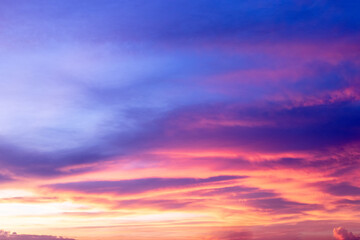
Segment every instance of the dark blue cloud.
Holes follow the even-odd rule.
[[[114,133],[97,145],[65,151],[46,152],[26,150],[12,145],[3,145],[0,149],[2,156],[1,163],[11,171],[24,174],[49,176],[63,174],[68,174],[92,170],[91,166],[65,172],[61,168],[68,166],[105,161],[109,158],[116,155],[121,156],[137,153],[160,147],[191,148],[244,148],[259,151],[272,151],[277,152],[299,150],[309,150],[324,151],[328,147],[337,147],[352,143],[357,143],[359,136],[360,109],[355,102],[305,107],[298,107],[290,109],[266,108],[245,108],[231,107],[227,104],[205,105],[172,111],[162,119],[156,119],[139,126],[139,130],[125,134]],[[333,174],[342,175],[352,170],[358,166],[358,160],[348,157],[342,160],[342,165],[336,158],[322,159],[318,161],[303,159],[280,159],[273,162],[269,161],[262,163],[258,166],[244,160],[238,160],[228,159],[232,164],[239,165],[243,168],[313,168],[333,168]],[[224,116],[230,121],[240,121],[244,119],[256,122],[269,121],[271,125],[239,126],[225,126],[203,127],[187,128],[199,118],[216,119]],[[135,116],[140,118],[144,115],[140,112],[135,112]]]
[[[205,105],[182,109],[177,112],[170,113],[168,117],[154,122],[147,127],[148,131],[134,138],[130,143],[139,148],[144,147],[170,147],[181,148],[185,147],[208,148],[233,148],[237,147],[251,149],[258,151],[281,151],[304,150],[320,150],[327,147],[344,145],[350,143],[356,143],[359,138],[360,108],[358,103],[345,102],[336,104],[328,104],[304,107],[295,107],[290,109],[262,108],[256,110],[252,109],[248,112],[243,108],[231,107],[227,104]],[[225,126],[220,124],[212,126],[191,126],[202,119],[208,119],[218,121],[224,120],[233,121],[250,120],[256,122],[268,121],[271,125],[249,126]]]
[[[348,58],[346,61],[335,64],[331,64],[329,63],[316,61],[312,62],[307,67],[308,73],[304,76],[300,76],[298,80],[294,83],[287,84],[286,82],[285,86],[289,89],[291,89],[295,92],[300,92],[304,94],[313,94],[317,95],[324,94],[324,92],[329,91],[346,89],[348,87],[356,86],[360,83],[358,77],[360,73],[358,66]]]
[[[103,160],[112,155],[105,153],[103,148],[100,152],[98,147],[79,149],[71,151],[64,151],[49,153],[20,148],[16,146],[4,144],[0,146],[0,152],[2,156],[0,160],[3,167],[16,175],[29,176],[39,176],[48,177],[57,176],[63,174],[72,174],[91,170],[91,167],[85,167],[81,169],[65,171],[61,170],[62,167]]]

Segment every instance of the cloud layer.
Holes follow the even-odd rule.
[[[45,0],[3,0],[0,11],[0,224],[2,228],[35,233],[45,233],[50,236],[2,234],[11,239],[53,239],[58,235],[75,236],[80,240],[147,240],[252,239],[271,240],[290,239],[327,240],[331,238],[333,226],[343,225],[355,232],[360,228],[360,178],[360,54],[360,3],[356,1],[318,1],[248,0],[241,1],[175,0],[87,0],[50,2]],[[337,237],[358,238],[340,227],[333,231]]]

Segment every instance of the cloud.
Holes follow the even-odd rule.
[[[200,185],[210,183],[214,183],[219,182],[240,179],[245,177],[241,176],[215,176],[217,177],[201,178],[146,178],[125,180],[113,181],[88,181],[80,182],[60,183],[56,184],[46,185],[44,186],[55,190],[59,190],[72,191],[92,194],[109,193],[113,193],[119,195],[136,194],[144,192],[157,190],[161,189],[165,189],[182,188]]]
[[[333,229],[333,234],[336,240],[360,240],[360,236],[356,236],[351,232],[349,232],[345,229],[341,227],[338,227]]]
[[[268,106],[263,109],[251,107],[246,110],[225,104],[231,102],[235,105],[266,101],[273,101],[295,95],[300,101],[306,103],[305,98],[316,96],[319,101],[329,101],[338,96],[331,91],[337,91],[347,96],[349,88],[356,89],[359,72],[356,64],[359,60],[337,49],[346,43],[336,41],[337,50],[324,48],[322,62],[328,62],[327,54],[341,52],[346,61],[336,58],[332,64],[299,62],[286,55],[290,46],[280,44],[280,50],[272,53],[265,50],[279,45],[259,42],[245,53],[234,52],[228,53],[225,48],[232,45],[215,39],[224,36],[233,42],[243,41],[246,48],[253,44],[253,40],[267,36],[266,42],[290,40],[288,36],[297,39],[292,43],[297,46],[300,38],[311,38],[315,35],[328,41],[330,32],[336,34],[354,36],[354,30],[358,29],[357,3],[326,3],[320,0],[311,5],[244,1],[225,5],[220,0],[190,2],[176,1],[170,5],[157,0],[150,4],[142,0],[116,2],[86,1],[62,1],[49,7],[45,1],[36,1],[42,4],[33,4],[23,1],[15,5],[8,2],[3,7],[13,14],[4,14],[2,21],[8,27],[4,30],[0,43],[11,42],[12,47],[3,51],[0,59],[2,83],[0,88],[1,116],[0,122],[4,127],[0,130],[1,140],[1,164],[10,166],[12,171],[21,174],[25,172],[35,175],[53,175],[62,174],[61,167],[87,162],[103,161],[115,155],[130,154],[148,147],[177,146],[185,145],[202,147],[231,146],[259,150],[305,150],[346,144],[358,138],[357,124],[358,120],[356,106],[320,106],[316,108],[286,108],[279,111]],[[184,131],[197,116],[215,122],[212,129],[195,129]],[[184,109],[192,105],[194,110],[183,113],[193,118],[185,122],[188,126],[179,126],[175,121]],[[290,81],[286,77],[276,74],[300,65],[300,69]],[[244,72],[261,73],[255,85]],[[202,46],[199,50],[198,40],[210,43],[210,50]],[[306,43],[317,49],[319,38]],[[307,62],[317,60],[316,54],[306,55]],[[191,39],[192,43],[179,45],[171,40],[181,41]],[[12,154],[7,143],[17,152],[23,154]],[[42,47],[32,48],[31,41]],[[165,40],[167,48],[160,45]],[[59,40],[61,44],[49,44]],[[336,16],[336,25],[331,16]],[[173,130],[173,136],[166,135]],[[228,81],[227,75],[234,76]],[[46,9],[47,15],[41,14]],[[149,131],[149,126],[156,131]]]
[[[309,204],[291,201],[287,200],[283,198],[267,198],[263,199],[255,199],[247,200],[246,203],[250,206],[262,211],[267,211],[281,213],[289,213],[287,214],[299,213],[307,211],[315,210],[323,208],[321,205],[313,204]]]
[[[262,190],[258,188],[242,186],[230,186],[232,187],[215,188],[211,189],[207,189],[197,190],[189,193],[191,194],[189,195],[196,196],[210,197],[217,196],[226,196],[227,199],[237,200],[246,199],[267,198],[271,197],[275,197],[278,195],[275,193],[267,190]]]
[[[359,205],[360,207],[360,200],[355,200],[344,199],[337,201],[337,203],[342,204],[355,205],[355,206]]]
[[[0,183],[3,183],[8,182],[14,180],[12,178],[6,175],[2,174],[0,174]]]
[[[54,236],[48,235],[31,235],[23,234],[11,233],[7,231],[1,230],[0,231],[0,240],[76,240],[72,238],[67,238]]]
[[[45,0],[3,0],[0,10],[0,164],[0,184],[27,190],[31,195],[18,196],[9,189],[9,197],[0,199],[3,208],[23,206],[29,215],[38,214],[32,207],[37,205],[46,212],[54,208],[59,215],[44,214],[38,217],[52,228],[52,217],[74,227],[95,225],[98,219],[90,217],[99,209],[114,205],[113,216],[127,210],[140,217],[151,209],[164,213],[191,210],[211,216],[209,221],[225,226],[238,223],[255,224],[283,221],[293,222],[315,218],[306,212],[315,210],[319,219],[326,219],[330,211],[341,218],[355,220],[358,212],[360,188],[354,179],[360,164],[358,152],[338,150],[352,144],[359,149],[360,135],[360,67],[359,46],[360,28],[359,1],[316,1],[254,0],[229,1],[225,5],[223,0],[170,1],[158,0],[64,0],[51,3]],[[224,232],[218,239],[242,239],[248,237],[241,232]],[[75,214],[84,210],[89,214],[87,219],[65,218],[61,213]],[[28,215],[17,216],[10,208],[9,215],[20,225],[25,225]],[[334,180],[314,189],[312,182],[330,178]],[[103,225],[117,225],[121,219],[104,219]],[[237,174],[251,176],[239,186],[235,186],[241,178]],[[108,181],[109,177],[117,175],[127,180]],[[13,239],[28,235],[2,234]],[[212,152],[227,152],[219,157],[211,157]],[[202,170],[202,176],[218,176],[201,178],[195,174]],[[42,185],[54,191],[39,191]],[[10,176],[19,181],[9,185]],[[351,207],[351,216],[346,212]]]
[[[117,202],[116,207],[118,208],[122,208],[127,207],[140,209],[144,208],[153,209],[167,210],[178,209],[182,209],[188,207],[190,207],[193,203],[197,204],[201,202],[201,200],[197,199],[182,200],[162,199],[135,199],[131,200],[125,200]]]
[[[351,143],[357,142],[360,136],[359,128],[360,124],[360,105],[350,102],[334,104],[322,104],[314,106],[272,107],[271,105],[247,107],[240,106],[235,103],[202,104],[189,107],[179,108],[167,113],[163,118],[154,120],[147,128],[152,130],[144,131],[135,137],[130,145],[134,145],[139,149],[155,148],[186,149],[232,149],[261,152],[274,152],[316,150],[320,151],[330,147],[341,146]],[[249,126],[238,124],[245,120],[251,122],[271,122],[267,124]],[[214,124],[206,124],[206,121],[211,122]],[[222,124],[224,121],[232,124]]]
[[[322,183],[320,184],[325,192],[337,196],[360,196],[360,188],[356,186],[354,186],[347,182],[342,182],[338,183]]]

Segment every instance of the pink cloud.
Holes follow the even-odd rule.
[[[341,227],[338,227],[333,229],[333,233],[336,240],[360,240],[360,236],[356,236],[351,232],[349,232],[345,229]]]

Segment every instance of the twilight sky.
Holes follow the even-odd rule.
[[[0,240],[289,240],[360,240],[360,1],[317,0],[313,1],[260,0],[0,0],[0,230]]]

